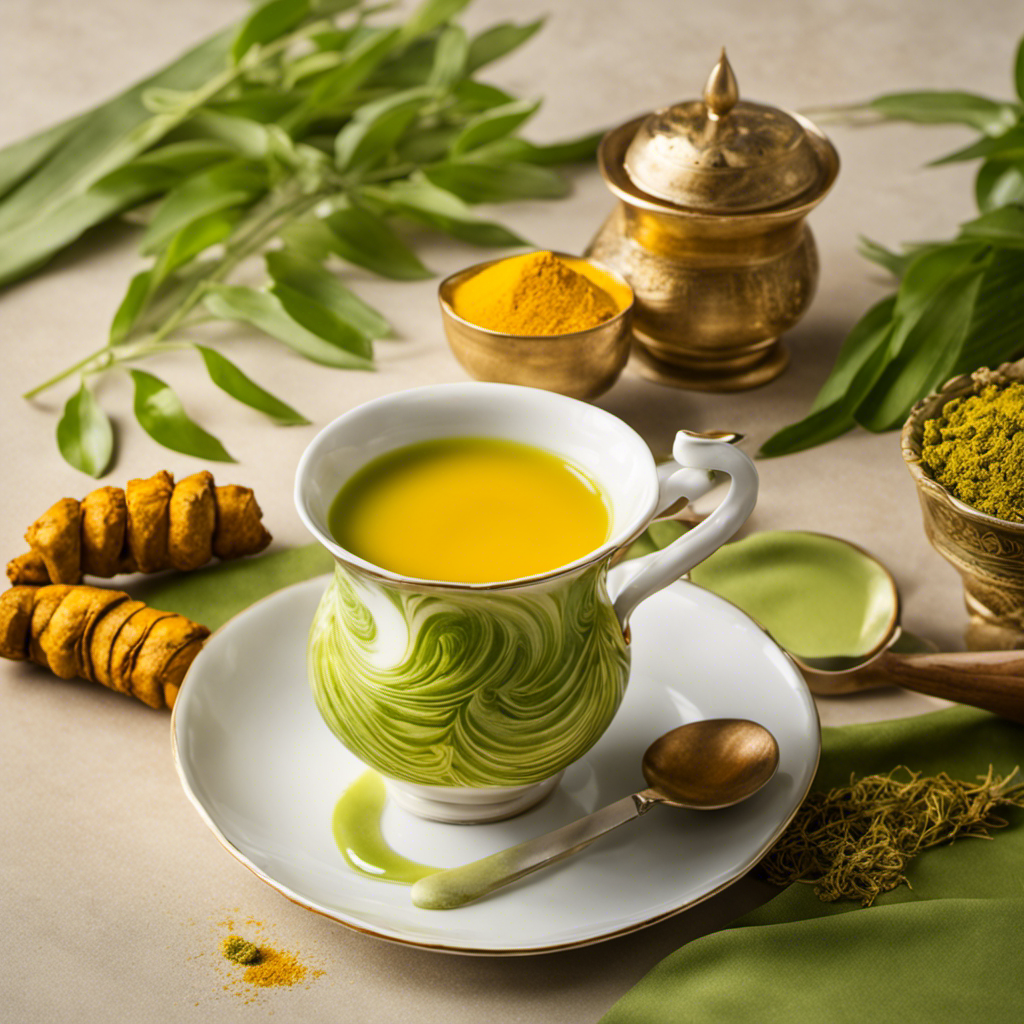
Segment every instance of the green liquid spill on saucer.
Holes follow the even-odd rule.
[[[348,787],[336,804],[332,821],[333,834],[338,847],[349,866],[361,874],[378,880],[409,885],[441,869],[415,862],[395,852],[383,837],[380,824],[387,797],[384,781],[377,772],[367,771]]]
[[[891,631],[898,601],[890,576],[874,559],[839,538],[796,531],[768,531],[722,547],[691,572],[691,581],[735,604],[767,630],[781,647],[802,658],[855,657],[871,652]]]

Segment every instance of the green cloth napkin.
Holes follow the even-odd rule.
[[[292,584],[332,571],[333,558],[319,543],[271,552],[260,556],[213,564],[203,569],[187,573],[169,573],[136,580],[124,586],[133,597],[161,610],[179,613],[214,630],[256,601]]]
[[[913,888],[902,887],[882,895],[870,909],[853,902],[822,903],[808,885],[796,884],[723,931],[697,939],[666,958],[621,999],[602,1020],[602,1024],[822,1024],[973,1022],[1022,1024],[1024,1012],[1024,811],[1010,808],[1001,812],[1011,827],[994,831],[992,839],[967,838],[923,852],[906,870]],[[941,773],[972,781],[991,765],[1004,777],[1024,761],[1024,728],[971,708],[954,708],[909,719],[824,729],[822,758],[813,789],[847,785],[850,776],[886,772],[901,764],[929,775]]]

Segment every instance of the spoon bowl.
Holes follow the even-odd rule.
[[[642,815],[660,802],[673,807],[710,810],[731,806],[753,795],[772,779],[779,765],[779,748],[772,734],[759,724],[747,720],[730,718],[699,721],[675,728],[652,743],[642,758],[642,771],[649,787],[554,831],[460,867],[434,873],[414,883],[410,894],[416,907],[435,910],[458,908],[545,866],[565,859],[610,831]]]
[[[779,755],[777,742],[769,731],[756,723],[741,719],[715,719],[691,723],[674,729],[655,740],[643,755],[642,772],[649,787],[663,803],[678,807],[706,810],[728,807],[747,799],[768,782],[777,770]]]
[[[1024,722],[1024,654],[1019,651],[935,652],[929,644],[900,629],[900,598],[895,580],[880,561],[852,543],[829,535],[798,531],[768,531],[722,547],[691,572],[691,581],[732,602],[759,623],[797,664],[814,694],[830,696],[886,686],[900,686],[909,690],[985,709],[1015,721]]]

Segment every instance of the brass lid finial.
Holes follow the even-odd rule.
[[[709,120],[717,121],[723,118],[729,113],[739,100],[738,84],[731,66],[726,55],[725,47],[723,45],[719,60],[713,69],[706,83],[703,93],[703,100],[707,109]]]

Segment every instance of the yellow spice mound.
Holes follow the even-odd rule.
[[[573,333],[588,329],[614,317],[619,311],[612,295],[547,250],[501,261],[486,268],[459,286],[453,297],[453,306],[457,314],[471,323],[488,329],[516,335],[553,335]]]

